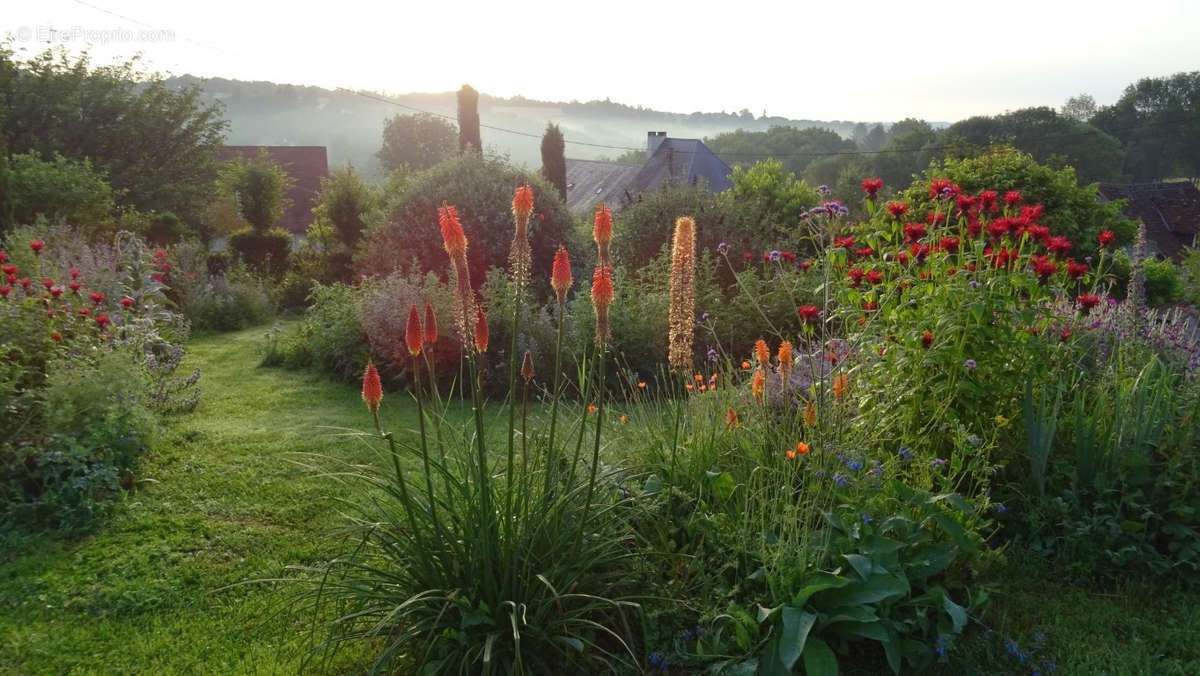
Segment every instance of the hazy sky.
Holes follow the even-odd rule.
[[[948,121],[1035,105],[1060,106],[1068,96],[1087,91],[1102,105],[1114,101],[1125,86],[1139,78],[1200,69],[1200,0],[1140,0],[1136,2],[1081,2],[1058,0],[948,3],[862,0],[844,3],[693,1],[664,3],[624,0],[499,2],[421,1],[266,2],[221,0],[166,2],[159,0],[0,0],[0,34],[12,34],[16,46],[34,50],[53,41],[77,50],[90,41],[94,60],[102,63],[141,52],[149,67],[163,72],[378,90],[396,93],[456,90],[464,81],[485,93],[553,100],[605,99],[677,112],[740,110],[806,119],[894,120],[909,116]]]

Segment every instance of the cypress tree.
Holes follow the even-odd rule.
[[[541,142],[542,174],[557,190],[561,198],[566,202],[567,196],[567,174],[565,154],[565,142],[560,129],[555,124],[549,123]]]
[[[482,153],[482,148],[480,130],[480,121],[478,111],[478,102],[479,96],[478,92],[468,85],[464,84],[457,94],[457,101],[458,105],[457,118],[459,129],[459,143],[460,151],[465,151],[470,147],[477,153]]]

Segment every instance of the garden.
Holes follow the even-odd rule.
[[[1200,668],[1200,531],[1200,255],[1192,250],[1179,266],[1148,254],[1146,229],[1063,168],[1005,145],[936,160],[899,186],[860,176],[850,190],[811,185],[770,160],[735,169],[729,191],[672,183],[619,210],[600,203],[581,220],[547,177],[469,149],[419,170],[403,167],[378,184],[347,167],[324,179],[305,239],[277,229],[290,177],[266,156],[204,167],[209,181],[174,204],[197,209],[210,234],[155,209],[118,209],[106,183],[119,175],[32,154],[0,167],[0,180],[30,187],[52,173],[66,185],[57,217],[0,199],[0,404],[0,673],[793,674],[901,674],[1196,673]]]

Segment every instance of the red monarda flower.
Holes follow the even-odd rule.
[[[1050,231],[1048,227],[1036,224],[1033,224],[1025,229],[1025,233],[1029,236],[1031,240],[1037,241],[1045,244],[1050,236]]]
[[[812,263],[809,261],[802,261],[798,263],[799,270],[806,271],[811,267]]]
[[[79,275],[80,275],[79,270],[75,269],[71,269],[69,272],[71,279],[78,279]]]
[[[877,310],[878,306],[877,302],[873,301],[867,301],[862,303],[862,309],[865,311],[870,311]]]
[[[958,250],[960,242],[959,238],[955,237],[944,237],[940,242],[940,247],[945,251],[949,253],[956,253]]]
[[[38,240],[34,240],[29,243],[30,249],[36,254],[40,255],[40,254],[44,247],[44,242]]]
[[[87,316],[90,314],[90,310],[87,308],[82,308],[78,310],[78,314],[82,316]]]
[[[1057,263],[1051,260],[1046,256],[1033,256],[1031,260],[1035,274],[1044,281],[1057,272],[1059,267]]]
[[[978,202],[978,198],[964,194],[960,194],[956,199],[956,205],[959,211],[965,213],[970,211],[975,208]]]
[[[55,286],[50,289],[50,293],[53,298],[57,299],[63,292],[63,288]]]
[[[168,262],[165,262],[161,263],[160,268],[161,272],[168,272],[170,268],[170,264]]]
[[[816,320],[819,316],[820,312],[818,306],[808,305],[799,307],[798,314],[802,321],[808,323]]]
[[[527,184],[517,188],[512,203],[512,213],[517,220],[523,221],[527,221],[532,214],[533,206],[533,195],[530,186]]]
[[[1084,293],[1077,298],[1082,314],[1087,314],[1100,303],[1100,299],[1097,295]]]
[[[62,336],[57,332],[53,332],[51,335],[52,340],[56,342],[61,342],[62,338]]]
[[[437,343],[438,337],[438,330],[435,313],[433,307],[430,302],[426,301],[425,307],[424,328],[424,343],[431,346]]]
[[[363,378],[362,398],[366,402],[369,412],[373,414],[377,413],[383,394],[380,377],[376,368],[373,363],[369,361],[366,367]]]
[[[921,340],[923,348],[929,348],[932,343],[934,338],[934,334],[930,331],[926,331],[921,334]]]
[[[890,202],[887,206],[887,210],[892,217],[898,220],[900,218],[908,211],[908,205],[901,202]]]
[[[12,287],[7,285],[5,286],[0,286],[0,297],[5,298],[11,293]]]
[[[438,207],[439,222],[445,249],[452,259],[458,256],[464,255],[466,251],[467,241],[455,207],[451,206]]]
[[[932,199],[942,196],[953,197],[961,192],[961,188],[947,179],[936,179],[932,181],[929,192],[929,197]]]
[[[158,249],[160,250],[156,250],[155,256],[158,258],[162,258],[166,256],[167,254],[165,250]]]
[[[568,252],[564,247],[560,246],[555,254],[552,270],[551,285],[556,294],[559,305],[565,304],[566,294],[573,282]]]
[[[100,314],[102,315],[97,315],[94,319],[95,322],[103,328],[105,326],[110,322],[109,317],[106,315]]]
[[[127,308],[131,308],[134,304],[134,299],[127,297],[123,297],[120,302],[123,307]]]
[[[851,287],[857,287],[860,283],[865,275],[865,271],[855,266],[848,271],[847,277],[852,280]]]
[[[1099,243],[1102,247],[1106,247],[1114,243],[1116,239],[1115,234],[1110,230],[1106,230],[1099,233],[1097,237]]]
[[[981,211],[985,210],[994,213],[998,210],[998,193],[992,190],[988,190],[982,192],[979,196],[979,206]]]
[[[3,265],[0,269],[5,275],[15,275],[19,270],[18,266],[14,265]]]
[[[4,263],[7,259],[7,255],[4,251],[0,251],[0,263]]]
[[[855,244],[855,238],[851,235],[846,237],[838,237],[834,238],[833,243],[835,247],[840,247],[849,250],[853,248]]]
[[[410,306],[410,310],[406,327],[405,338],[406,345],[412,357],[416,357],[420,352],[422,347],[423,335],[419,310],[415,303]]]
[[[1072,247],[1071,242],[1064,236],[1056,236],[1046,239],[1046,248],[1058,256],[1064,256]]]
[[[874,198],[878,192],[884,185],[882,178],[869,178],[862,181],[861,187],[867,194],[869,198]]]
[[[151,275],[151,277],[155,282],[162,283],[164,278],[161,273],[156,272]]]
[[[876,251],[871,247],[866,247],[854,250],[854,255],[859,258],[867,258],[873,255]]]
[[[32,281],[28,278],[22,278],[18,280],[27,292],[28,291]]]
[[[927,236],[927,231],[925,225],[917,223],[908,223],[903,227],[903,232],[906,242],[914,242]]]
[[[103,293],[95,292],[90,295],[90,299],[97,305],[103,303],[106,297]]]
[[[476,350],[481,354],[487,351],[489,336],[487,323],[485,314],[482,307],[477,307],[477,316],[474,331],[474,338]]]
[[[1022,207],[1020,214],[1021,218],[1031,221],[1037,221],[1042,216],[1044,209],[1042,205],[1032,205],[1028,206]]]
[[[1020,203],[1022,198],[1021,191],[1007,191],[1003,198],[1006,205],[1013,206]]]
[[[68,289],[69,287],[73,293],[78,293],[81,288],[81,284],[77,281],[73,281],[68,284]]]
[[[866,276],[869,283],[875,285],[882,283],[883,279],[883,273],[878,270],[869,270]]]
[[[752,254],[748,252],[747,252],[743,254],[743,258],[745,262],[749,262],[752,258]]]

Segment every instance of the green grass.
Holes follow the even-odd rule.
[[[302,453],[317,453],[352,462],[377,462],[375,451],[324,426],[366,429],[370,422],[356,388],[333,383],[321,374],[258,368],[261,328],[231,334],[197,337],[190,343],[187,369],[196,364],[204,370],[202,404],[196,412],[170,419],[153,452],[141,463],[138,486],[112,518],[88,537],[68,542],[52,535],[21,538],[0,555],[0,674],[122,673],[295,673],[301,665],[309,619],[288,614],[292,585],[241,583],[291,574],[286,567],[322,561],[338,552],[332,533],[344,523],[337,500],[351,496],[354,488],[303,464]],[[1027,650],[1036,635],[1045,633],[1044,646],[1031,655],[1057,664],[1056,674],[1200,674],[1200,594],[1125,588],[1108,596],[1061,586],[1033,564],[1014,564],[994,574],[993,603],[984,619],[1001,635],[1015,639]],[[1005,654],[1001,642],[986,642],[979,633],[960,642],[942,673],[1031,674],[1032,669]],[[403,394],[387,396],[380,414],[385,427],[411,435],[416,416]],[[334,670],[355,674],[364,671],[364,655],[342,655]]]

